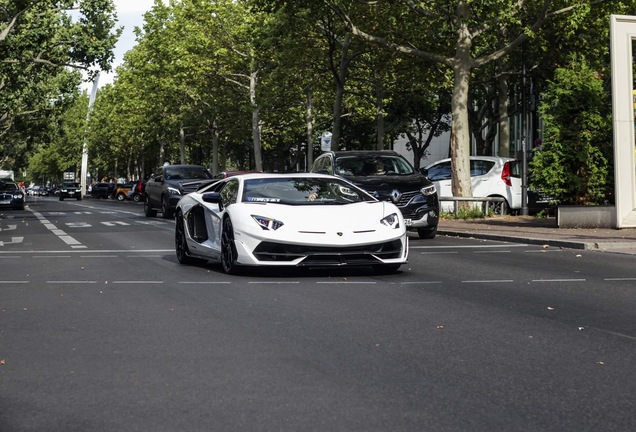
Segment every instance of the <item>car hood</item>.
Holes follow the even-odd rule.
[[[400,215],[399,209],[389,202],[380,202],[370,201],[358,203],[339,205],[324,205],[318,204],[296,206],[292,205],[284,205],[268,204],[264,206],[256,204],[244,204],[244,210],[251,215],[255,215],[273,218],[283,221],[289,229],[305,232],[321,232],[327,229],[335,229],[345,231],[353,231],[376,230],[380,227],[380,220],[393,213]]]

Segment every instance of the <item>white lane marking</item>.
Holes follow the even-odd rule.
[[[400,282],[400,285],[418,285],[437,284],[441,284],[444,282],[440,281],[420,281],[416,282]]]
[[[636,281],[636,277],[627,277],[623,278],[606,278],[603,280],[608,281]]]
[[[515,281],[513,280],[467,280],[463,281],[460,282],[464,283],[511,283]]]
[[[22,259],[22,257],[20,256],[0,256],[0,259]]]
[[[18,244],[23,242],[24,237],[11,237],[11,241],[10,242],[4,241],[0,241],[0,246],[4,246],[10,244]]]
[[[98,281],[84,280],[77,280],[75,281],[63,280],[61,281],[46,281],[47,284],[96,284],[97,282]]]
[[[438,255],[445,254],[457,254],[460,252],[454,251],[432,251],[430,252],[420,252],[421,255],[432,254]]]
[[[507,250],[503,251],[499,250],[500,251],[496,251],[492,250],[494,251],[475,251],[472,253],[479,254],[489,254],[506,253],[511,253],[511,251]]]
[[[298,284],[301,282],[299,281],[279,281],[281,282],[273,281],[251,281],[247,283],[250,284],[273,284],[277,285],[288,284]]]
[[[587,280],[585,279],[539,279],[535,280],[530,280],[533,282],[584,282]]]
[[[26,284],[30,283],[30,281],[0,281],[0,284]]]
[[[83,204],[74,203],[70,203],[70,204],[86,208],[100,212],[107,211],[102,208],[95,206]],[[133,212],[122,210],[113,210],[108,212],[116,213],[131,214],[129,215],[139,216],[141,212]]]
[[[86,222],[69,222],[71,223],[66,223],[67,226],[71,228],[88,228],[92,227],[92,225]]]
[[[52,224],[40,213],[31,209],[30,207],[27,207],[28,210],[36,216],[36,217],[46,228],[63,241],[68,245],[81,245],[81,243],[72,237],[67,235],[64,231],[58,230],[56,226]]]
[[[211,284],[215,285],[220,284],[218,285],[225,284],[230,284],[233,282],[227,281],[206,281],[202,282],[190,281],[181,281],[177,283],[180,284],[189,284],[193,285],[200,284]]]
[[[79,257],[82,258],[117,258],[120,256],[114,255],[83,255]]]
[[[34,259],[38,259],[59,258],[63,258],[61,259],[67,258],[71,258],[71,256],[70,255],[66,255],[46,256],[42,255],[44,256],[33,256]]]
[[[0,226],[0,231],[10,231],[15,230],[17,229],[17,225],[7,225],[7,228],[1,228]]]
[[[101,253],[132,253],[136,254],[143,253],[166,253],[170,252],[174,253],[174,249],[160,249],[138,250],[96,250],[92,250],[87,250],[80,251],[66,250],[58,250],[48,251],[44,250],[40,251],[19,251],[20,254],[24,254],[28,255],[35,254],[66,254],[75,252],[80,253],[78,252],[84,253],[88,252]],[[0,255],[5,254],[15,254],[17,251],[0,251]]]
[[[103,224],[107,226],[114,226],[119,225],[124,226],[128,226],[131,224],[121,221],[109,221],[105,222],[100,222]]]
[[[163,281],[112,281],[109,283],[114,284],[162,284],[165,282]]]
[[[316,284],[377,284],[377,282],[373,281],[317,281]]]
[[[61,236],[57,236],[68,245],[81,245],[81,243],[79,241],[72,237],[68,235],[59,235]]]

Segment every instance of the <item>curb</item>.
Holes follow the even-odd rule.
[[[499,234],[475,233],[471,233],[449,230],[438,230],[439,235],[455,236],[457,237],[483,239],[501,241],[515,243],[519,243],[539,245],[546,245],[564,248],[590,250],[606,250],[599,247],[601,245],[606,245],[595,242],[589,242],[573,241],[550,239],[524,238]],[[630,243],[630,247],[634,247],[634,243]]]

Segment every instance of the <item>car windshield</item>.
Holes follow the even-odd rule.
[[[184,167],[165,167],[165,180],[201,179],[208,179],[212,178],[212,177],[208,170],[203,167],[191,166]]]
[[[375,155],[371,155],[367,157],[353,156],[343,156],[336,159],[335,174],[343,176],[374,176],[397,175],[410,175],[415,172],[408,162],[399,156]]]
[[[345,204],[376,200],[367,194],[344,181],[338,179],[306,177],[295,177],[291,178],[262,178],[245,180],[241,202],[254,203],[275,203],[296,205],[333,204]]]
[[[15,183],[11,182],[7,182],[0,180],[0,190],[8,192],[17,191],[18,189],[17,185]]]

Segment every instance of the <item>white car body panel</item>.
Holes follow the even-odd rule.
[[[259,260],[255,253],[256,248],[264,242],[270,242],[296,250],[333,250],[335,255],[341,249],[349,254],[353,247],[364,251],[366,246],[372,248],[379,244],[398,241],[401,245],[400,255],[389,258],[373,255],[377,265],[393,265],[406,263],[408,259],[408,239],[404,220],[398,208],[390,202],[379,202],[345,180],[320,174],[300,174],[290,175],[261,173],[241,175],[220,181],[226,184],[228,180],[240,182],[239,198],[243,191],[243,182],[250,179],[295,177],[334,179],[362,192],[369,201],[340,204],[311,203],[290,205],[276,202],[237,202],[219,208],[219,204],[204,201],[204,193],[197,191],[184,196],[177,205],[177,217],[184,221],[187,245],[190,256],[216,261],[221,260],[223,219],[229,217],[232,223],[237,254],[236,264],[250,266],[288,266],[307,265],[305,256],[290,260]],[[254,220],[253,215],[284,222],[279,229],[264,229]],[[393,213],[397,219],[397,228],[379,223],[383,218]],[[345,256],[340,264],[349,265]],[[206,233],[201,235],[204,224]],[[319,262],[314,267],[322,267]]]

